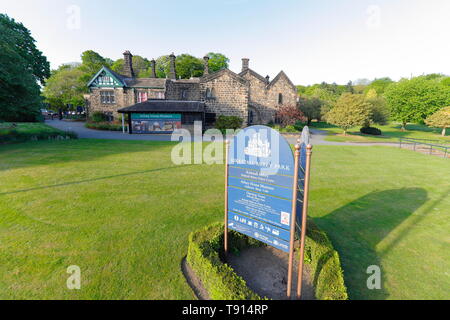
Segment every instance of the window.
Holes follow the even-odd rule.
[[[278,98],[278,104],[281,105],[283,104],[283,96],[280,92]]]
[[[206,90],[205,97],[206,95],[206,99],[214,99],[215,97],[215,90],[213,89],[207,88]]]
[[[157,99],[165,99],[165,95],[164,92],[157,92],[157,96],[156,94]]]
[[[250,110],[248,114],[248,124],[253,124],[254,120],[254,114],[252,110]]]
[[[143,91],[138,91],[136,94],[136,99],[137,103],[139,103],[144,102],[148,100],[148,93]]]
[[[115,104],[115,98],[114,91],[101,91],[100,93],[101,103],[104,104]]]
[[[182,100],[186,100],[187,98],[188,90],[186,89],[182,89],[181,94],[181,98]]]

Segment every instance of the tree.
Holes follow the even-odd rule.
[[[134,56],[133,57],[133,64],[132,62],[134,72],[135,72],[136,77],[141,78],[149,77],[151,74],[151,64],[149,60],[138,55]],[[111,69],[116,72],[120,74],[124,74],[124,58],[116,60],[113,64],[112,63]]]
[[[450,127],[450,107],[446,107],[444,108],[439,110],[433,114],[428,117],[425,121],[425,123],[429,126],[433,127],[442,128],[442,136],[446,136],[446,129]]]
[[[420,122],[444,106],[450,105],[450,89],[437,80],[428,80],[424,77],[417,77],[410,80],[404,79],[395,84],[390,85],[386,90],[385,95],[393,119],[402,122],[402,130],[406,130],[406,126],[408,122]]]
[[[371,115],[369,123],[366,124],[365,127],[369,127],[371,124],[375,124],[384,125],[386,124],[389,118],[390,114],[389,110],[386,104],[386,100],[382,97],[380,97],[366,96],[366,102],[369,103],[370,107]]]
[[[50,69],[49,64],[45,56],[36,48],[35,41],[32,37],[30,32],[25,26],[4,14],[0,14],[0,119],[8,121],[37,121],[40,117],[40,109],[42,105],[42,100],[38,83],[44,84],[46,79],[50,74]]]
[[[209,57],[209,61],[208,65],[211,72],[215,72],[219,71],[223,69],[227,69],[229,66],[230,59],[228,58],[224,55],[220,53],[215,53],[211,52],[206,55]]]
[[[283,127],[285,127],[289,125],[293,125],[297,122],[299,121],[304,122],[306,119],[302,112],[295,106],[283,106],[281,107],[280,107],[276,114],[276,116],[280,121]]]
[[[182,54],[176,57],[176,66],[177,76],[183,79],[188,79],[192,77],[201,77],[204,72],[204,64],[203,60],[188,54]]]
[[[113,63],[112,59],[102,57],[101,55],[96,52],[92,50],[89,50],[82,53],[81,58],[82,62],[79,68],[83,73],[80,79],[86,85],[96,74],[103,66],[109,67],[110,68]]]
[[[369,84],[366,88],[365,91],[366,93],[371,90],[375,90],[375,92],[379,95],[383,95],[387,87],[389,87],[394,81],[387,77],[383,78],[376,79]]]
[[[166,56],[160,56],[160,57],[156,59],[156,74],[158,78],[166,78],[170,71],[170,60],[169,55],[164,55]]]
[[[83,105],[84,103],[83,93],[85,92],[86,83],[81,80],[85,74],[77,65],[61,65],[58,69],[53,71],[51,76],[47,81],[46,85],[43,90],[44,99],[53,106],[63,109],[69,104],[76,106]]]
[[[306,119],[308,127],[310,124],[311,126],[311,121],[314,119],[319,119],[321,116],[321,108],[323,104],[323,102],[319,99],[314,97],[312,98],[300,98],[298,106],[300,111],[301,111]]]
[[[370,104],[366,102],[363,95],[358,94],[344,93],[338,100],[333,108],[327,113],[326,118],[327,122],[335,125],[342,128],[344,131],[345,136],[349,128],[356,126],[364,126],[369,122],[371,117]]]

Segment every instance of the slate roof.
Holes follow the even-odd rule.
[[[125,81],[127,87],[144,88],[159,88],[164,89],[166,84],[166,79],[160,78],[127,78],[123,81]]]
[[[267,79],[259,74],[253,70],[249,68],[239,73],[240,76],[244,76],[247,72],[251,74],[253,76],[265,83],[267,83]]]
[[[190,101],[168,100],[148,100],[148,101],[140,103],[124,108],[118,110],[119,113],[123,113],[156,112],[205,112],[205,103],[198,101]]]

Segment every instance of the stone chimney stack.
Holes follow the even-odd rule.
[[[170,61],[170,66],[169,79],[177,80],[175,79],[177,78],[176,71],[176,57],[173,52],[169,57]]]
[[[204,75],[208,75],[210,73],[209,68],[209,59],[211,59],[207,56],[206,56],[202,59],[204,59]]]
[[[243,58],[242,61],[242,70],[243,72],[249,69],[249,59],[247,58]]]
[[[156,62],[153,58],[150,63],[151,63],[151,78],[155,78],[157,77],[156,74]]]
[[[132,64],[133,62],[133,56],[130,51],[128,51],[128,50],[124,52],[124,75],[130,78],[134,78],[135,76]]]

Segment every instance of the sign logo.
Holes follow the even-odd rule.
[[[254,134],[253,135],[249,141],[248,145],[249,146],[245,148],[244,153],[249,156],[252,156],[262,158],[269,158],[271,155],[271,146],[267,139],[263,139],[260,132]]]

